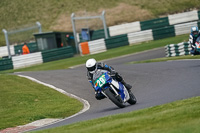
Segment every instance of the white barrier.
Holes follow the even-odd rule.
[[[147,31],[142,31],[133,33],[129,33],[128,36],[128,40],[130,45],[131,44],[141,42],[152,40],[153,40],[153,35],[152,30],[145,30]]]
[[[188,43],[185,43],[183,42],[178,44],[174,44],[166,45],[165,47],[166,57],[178,56],[185,55],[189,55],[192,48],[191,47]]]
[[[38,53],[33,53],[24,55],[16,56],[12,57],[13,65],[14,69],[22,68],[25,67],[37,64],[39,64],[43,63],[42,55],[41,52],[36,52]]]
[[[105,40],[103,39],[98,39],[100,40],[90,41],[88,43],[90,54],[94,54],[104,52],[108,49],[106,49]]]
[[[169,23],[171,25],[178,24],[179,23],[183,23],[191,21],[197,21],[198,19],[198,12],[199,11],[195,10],[193,11],[182,13],[172,15],[168,15]]]
[[[118,35],[125,34],[133,32],[141,31],[140,22],[138,21],[134,22],[125,24],[117,25],[109,27],[109,30],[110,36],[114,36]]]
[[[4,47],[0,47],[0,57],[7,56],[8,56],[8,51],[7,46],[2,46]],[[10,45],[10,49],[11,55],[14,55],[15,54],[14,49],[14,45]]]
[[[186,34],[191,32],[191,27],[194,26],[198,26],[197,22],[192,22],[188,23],[180,24],[174,26],[175,28],[175,34],[178,35]]]

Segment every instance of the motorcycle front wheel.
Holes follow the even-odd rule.
[[[136,104],[137,100],[133,93],[130,91],[129,90],[129,94],[130,98],[127,102],[132,105]]]
[[[109,88],[104,91],[105,93],[112,102],[116,105],[121,108],[124,108],[125,106],[125,104],[120,95],[115,96],[117,95],[112,91],[114,90],[112,90]]]

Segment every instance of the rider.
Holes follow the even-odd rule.
[[[120,75],[115,71],[113,67],[109,66],[102,62],[98,62],[93,58],[89,59],[86,62],[86,67],[88,71],[87,72],[87,76],[90,83],[91,83],[94,89],[93,81],[92,83],[93,77],[94,72],[98,69],[106,70],[110,72],[111,76],[115,78],[116,80],[120,82],[126,87],[128,91],[132,88],[132,86],[126,83]],[[106,97],[100,92],[96,92],[95,90],[95,96],[97,100],[101,100],[102,99]]]
[[[193,26],[192,28],[191,26],[191,33],[189,37],[189,44],[191,45],[192,51],[191,49],[191,54],[193,54],[193,56],[196,52],[195,45],[195,43],[198,37],[200,37],[200,35],[199,30],[197,26]]]

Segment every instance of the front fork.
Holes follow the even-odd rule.
[[[110,84],[110,88],[112,89],[116,96],[117,97],[119,95],[115,88],[114,88],[112,84]],[[108,96],[103,92],[105,91],[100,92],[103,94],[108,98]],[[107,89],[109,89],[108,87]]]

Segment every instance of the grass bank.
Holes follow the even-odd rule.
[[[59,127],[51,129],[34,132],[35,133],[66,133],[64,132],[71,133],[99,133],[121,133],[119,132],[128,133],[132,132],[137,133],[159,133],[163,132],[168,133],[196,133],[200,132],[200,108],[199,104],[200,100],[200,96],[188,99],[174,102],[141,110],[123,114],[110,116],[93,120],[86,121],[73,124],[66,126]]]
[[[0,130],[3,129],[10,127],[14,127],[19,125],[23,125],[31,122],[37,120],[47,118],[62,118],[73,115],[74,114],[80,111],[83,107],[82,103],[75,99],[67,97],[67,96],[47,87],[31,81],[27,79],[13,75],[0,75]]]
[[[164,39],[154,41],[144,42],[140,44],[136,45],[129,46],[125,46],[117,48],[111,49],[106,52],[101,53],[93,55],[81,56],[74,57],[60,60],[49,62],[38,65],[33,66],[21,69],[12,70],[4,71],[0,71],[0,73],[8,73],[24,71],[37,71],[48,70],[67,69],[72,66],[76,65],[83,64],[85,63],[87,59],[91,58],[95,58],[97,60],[102,60],[116,57],[129,54],[135,53],[143,51],[166,46],[167,44],[171,44],[174,43],[174,44],[188,40],[188,35],[182,35],[180,36],[172,37]],[[165,52],[164,50],[163,52]]]
[[[71,21],[70,17],[73,12],[77,14],[77,16],[90,15],[100,15],[103,10],[107,11],[106,12],[106,17],[107,25],[110,26],[125,23],[127,22],[142,21],[165,16],[171,14],[186,11],[193,9],[200,9],[199,0],[193,0],[192,2],[189,0],[151,0],[151,2],[148,0],[112,0],[100,0],[96,1],[88,0],[61,0],[57,1],[53,0],[2,0],[0,3],[0,11],[1,13],[0,18],[1,22],[0,25],[0,29],[14,29],[24,27],[25,25],[34,24],[37,20],[41,23],[44,31],[72,31]],[[86,25],[85,19],[84,21],[77,21],[77,29],[89,26],[90,29],[103,29],[102,21],[93,21],[88,20]],[[2,31],[0,33],[0,46],[5,46],[5,38]],[[9,43],[13,43],[11,39]],[[13,40],[19,43],[18,40]],[[27,41],[28,39],[24,40]]]

